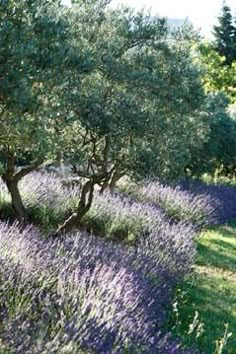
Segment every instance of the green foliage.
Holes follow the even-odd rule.
[[[236,122],[234,112],[234,102],[236,102],[236,60],[229,65],[224,65],[225,60],[225,56],[219,55],[212,44],[206,42],[202,42],[196,46],[198,50],[197,52],[196,59],[202,70],[202,80],[207,97],[206,102],[206,107],[205,111],[208,112],[205,116],[208,128],[206,140],[200,147],[193,148],[191,154],[192,158],[186,169],[191,174],[195,174],[199,176],[206,173],[214,177],[215,182],[221,176],[225,176],[233,179],[235,174],[236,138]]]
[[[233,177],[235,173],[236,159],[235,161],[236,151],[236,121],[230,115],[227,110],[229,101],[225,95],[219,93],[217,94],[209,94],[207,102],[208,119],[210,128],[207,141],[203,144],[201,148],[192,151],[192,159],[188,167],[192,174],[199,175],[203,173],[209,173],[213,175],[220,174]]]
[[[59,44],[58,39],[62,41],[65,25],[56,13],[61,10],[57,1],[47,1],[21,2],[9,0],[0,3],[0,41],[1,51],[0,58],[1,62],[0,75],[0,136],[1,140],[0,149],[3,165],[7,162],[9,150],[18,159],[25,158],[29,161],[39,158],[44,159],[52,148],[53,139],[55,139],[55,132],[53,131],[55,124],[53,116],[57,112],[53,112],[53,96],[48,94],[55,84],[56,77],[54,72],[63,51]]]
[[[206,92],[222,92],[226,94],[229,98],[232,103],[236,101],[236,61],[232,62],[231,66],[227,66],[223,65],[225,57],[220,55],[216,52],[211,44],[206,42],[202,42],[199,46],[199,54],[198,58],[202,69],[203,75],[202,79]]]
[[[204,183],[210,185],[208,184],[213,184],[222,185],[235,187],[236,185],[236,176],[231,176],[229,175],[228,177],[223,175],[216,175],[214,176],[210,174],[206,173],[204,173],[201,177],[201,179]]]

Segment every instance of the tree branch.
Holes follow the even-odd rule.
[[[39,158],[33,161],[31,165],[24,166],[19,169],[14,175],[14,179],[18,182],[25,176],[29,173],[33,171],[37,168],[44,162],[44,158],[42,157]]]

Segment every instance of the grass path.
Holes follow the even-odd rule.
[[[185,284],[178,298],[178,314],[179,318],[178,331],[184,338],[187,344],[190,339],[187,334],[189,326],[193,319],[196,310],[198,313],[198,319],[203,324],[204,332],[196,340],[198,349],[205,354],[211,354],[215,353],[216,341],[223,337],[225,329],[225,324],[228,323],[228,332],[232,333],[223,352],[229,354],[236,354],[236,221],[228,226],[221,226],[204,232],[200,237],[198,241],[198,251],[197,262],[195,268],[195,275]]]

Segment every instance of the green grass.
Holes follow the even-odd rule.
[[[189,338],[187,333],[196,311],[198,312],[198,319],[203,325],[204,331],[195,341],[197,346],[200,351],[206,354],[211,354],[215,353],[216,341],[223,337],[225,329],[225,324],[228,323],[228,332],[232,333],[222,353],[236,354],[236,221],[230,225],[213,228],[202,233],[198,241],[198,253],[194,276],[187,280],[181,289],[178,289],[177,296],[177,312],[171,316],[170,322],[170,326],[174,327],[176,334],[183,335],[185,343],[190,343],[193,339]]]

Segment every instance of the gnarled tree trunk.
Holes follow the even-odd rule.
[[[109,176],[103,183],[100,190],[100,194],[103,194],[105,190],[109,189],[112,193],[113,192],[115,188],[117,183],[120,179],[120,178],[124,176],[124,172],[119,171],[118,169],[114,169],[114,170],[110,172]]]
[[[12,207],[16,216],[16,217],[20,222],[24,224],[27,223],[28,220],[26,211],[20,194],[18,186],[18,180],[17,182],[14,178],[12,179],[6,179],[5,182],[9,192],[11,196],[12,203]]]
[[[71,231],[72,230],[80,224],[81,220],[91,207],[93,199],[95,185],[97,182],[96,178],[91,178],[90,180],[85,183],[81,191],[80,201],[77,209],[75,213],[74,213],[67,219],[65,221],[62,225],[60,225],[56,231],[56,232],[51,235],[54,238]]]
[[[17,218],[22,224],[26,224],[28,220],[27,213],[22,200],[20,192],[18,186],[19,181],[25,176],[32,171],[41,165],[43,161],[43,158],[40,158],[32,162],[32,164],[28,166],[25,166],[16,170],[16,160],[14,152],[8,146],[6,153],[6,172],[2,176],[3,180],[7,187],[11,197],[12,203],[12,207]]]
[[[105,190],[109,187],[109,179],[106,179],[102,184],[101,188],[99,192],[101,194],[103,194]]]

